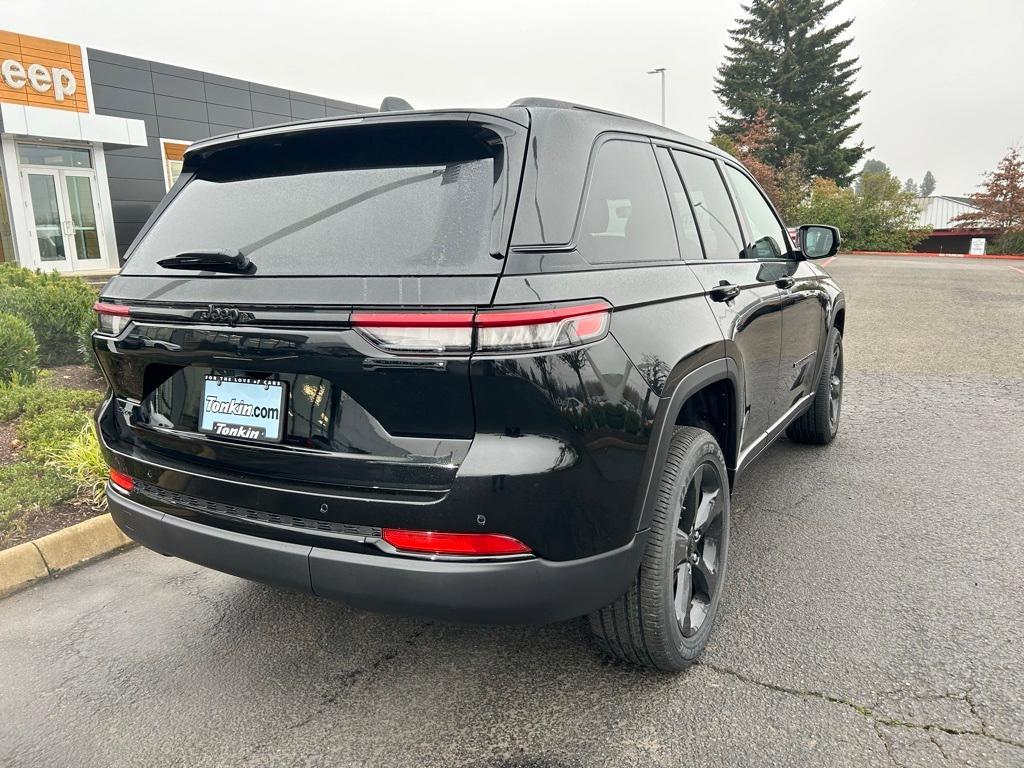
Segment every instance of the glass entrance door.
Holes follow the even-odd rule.
[[[95,201],[95,176],[91,173],[72,171],[61,171],[68,205],[67,223],[68,235],[73,239],[76,268],[94,268],[102,265],[102,257]]]
[[[104,264],[103,246],[96,208],[96,180],[93,171],[41,168],[24,168],[23,173],[33,226],[32,241],[40,266],[65,271],[101,268]]]
[[[64,232],[65,212],[62,199],[59,171],[53,170],[39,170],[24,173],[27,184],[27,196],[31,209],[31,218],[34,228],[32,233],[33,243],[40,266],[63,270],[71,267],[67,242]]]

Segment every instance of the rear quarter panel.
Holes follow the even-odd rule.
[[[565,542],[583,554],[622,545],[637,531],[648,480],[658,450],[651,431],[670,406],[672,394],[689,373],[723,357],[725,349],[721,331],[709,309],[703,288],[687,265],[676,263],[642,267],[502,276],[495,297],[495,305],[603,298],[614,306],[609,339],[601,343],[602,353],[585,360],[580,372],[591,399],[581,403],[582,417],[561,433],[576,448],[589,470],[560,484],[565,494],[563,511],[571,525],[564,530]],[[514,432],[546,434],[557,428],[542,415],[559,412],[559,396],[545,392],[545,380],[556,383],[553,390],[582,401],[577,373],[555,355],[545,371],[536,370],[537,358],[528,358],[504,373],[524,383],[498,382],[493,363],[474,360],[472,376],[478,435]],[[643,426],[638,432],[597,423],[586,415],[611,406],[639,414]],[[536,408],[525,410],[530,398],[508,391],[498,398],[498,387],[528,386],[535,381],[532,397],[539,398]]]

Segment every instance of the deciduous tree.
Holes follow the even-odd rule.
[[[829,179],[817,178],[812,182],[809,195],[799,208],[797,222],[802,223],[824,223],[837,226],[842,233],[844,250],[899,251],[908,250],[927,235],[928,230],[918,227],[917,220],[919,212],[914,195],[903,191],[899,180],[886,171],[862,173],[860,192],[850,187],[840,187]]]
[[[780,192],[778,180],[779,172],[763,158],[769,151],[776,138],[776,133],[766,109],[759,109],[735,139],[727,134],[718,134],[712,138],[712,143],[740,160],[751,174],[758,182],[776,206],[780,207]]]
[[[1012,148],[1000,162],[995,170],[986,174],[984,182],[980,190],[969,197],[978,210],[959,215],[954,221],[969,227],[991,227],[1010,232],[1024,232],[1024,159],[1017,148]]]

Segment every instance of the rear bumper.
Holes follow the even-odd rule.
[[[113,519],[130,538],[150,549],[241,577],[342,601],[356,608],[449,621],[496,623],[542,623],[560,621],[583,615],[611,602],[626,590],[636,573],[646,540],[644,531],[623,547],[590,557],[558,562],[537,558],[508,562],[448,562],[346,552],[279,541],[229,531],[169,515],[122,496],[108,487],[108,502]]]

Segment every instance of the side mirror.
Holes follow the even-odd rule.
[[[798,228],[798,239],[801,251],[805,258],[814,260],[834,256],[840,247],[841,239],[839,230],[835,227],[824,225],[803,225]]]

